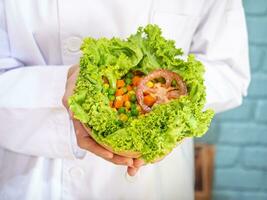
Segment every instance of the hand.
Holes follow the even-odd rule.
[[[104,159],[118,165],[124,165],[128,166],[128,167],[127,171],[130,176],[134,176],[138,171],[139,169],[144,163],[142,160],[129,158],[118,155],[115,154],[101,146],[97,143],[95,141],[86,131],[82,125],[81,122],[73,118],[73,113],[69,110],[69,106],[67,102],[68,98],[73,94],[73,91],[75,87],[76,80],[78,76],[79,72],[79,66],[77,65],[73,65],[69,70],[68,72],[66,85],[65,89],[65,93],[62,100],[64,106],[65,106],[69,113],[71,118],[72,118],[78,145],[81,148],[87,150]]]

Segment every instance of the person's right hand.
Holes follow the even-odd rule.
[[[73,89],[74,91],[76,81],[79,71],[79,66],[77,65],[73,65],[69,70],[68,72],[66,85],[65,89],[65,93],[62,100],[64,106],[65,106],[69,113],[73,122],[77,140],[77,143],[80,148],[84,149],[93,153],[96,155],[101,157],[106,160],[118,165],[124,165],[128,166],[128,167],[127,171],[130,176],[134,176],[137,172],[138,170],[144,163],[142,160],[129,158],[125,157],[115,154],[101,146],[97,143],[95,141],[87,132],[84,128],[80,121],[79,121],[73,117],[73,113],[69,110],[69,106],[67,101],[69,97],[73,94]]]

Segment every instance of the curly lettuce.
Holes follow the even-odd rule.
[[[147,162],[151,162],[169,153],[180,142],[185,138],[190,137],[200,137],[207,131],[212,119],[214,112],[209,109],[203,112],[203,108],[206,101],[206,96],[203,75],[205,70],[201,62],[197,61],[193,55],[189,55],[186,61],[180,58],[183,53],[181,49],[175,47],[175,41],[165,39],[162,35],[161,29],[156,25],[149,24],[145,28],[140,27],[137,32],[126,39],[114,38],[109,39],[105,38],[96,39],[89,37],[84,39],[81,49],[83,54],[80,60],[80,70],[74,93],[69,99],[70,109],[74,112],[74,117],[78,119],[87,126],[92,128],[92,132],[94,139],[100,143],[109,146],[117,152],[130,151],[137,152],[141,152],[142,158]],[[125,123],[121,123],[117,111],[109,106],[109,100],[103,89],[103,77],[107,78],[111,87],[116,88],[116,80],[121,78],[130,71],[138,70],[146,74],[154,70],[159,68],[171,70],[179,74],[183,79],[187,85],[188,95],[164,104],[153,106],[152,111],[144,115],[140,115],[136,118],[129,120]]]

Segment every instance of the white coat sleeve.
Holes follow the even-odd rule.
[[[35,156],[41,156],[53,158],[70,158],[79,157],[79,148],[77,148],[72,124],[65,109],[62,105],[61,101],[65,88],[67,73],[69,66],[24,66],[22,62],[13,57],[9,49],[9,43],[8,34],[6,30],[5,19],[3,8],[0,1],[0,147],[19,153]]]
[[[250,74],[248,52],[248,43],[246,25],[243,7],[241,0],[223,0],[221,1],[213,0],[206,4],[205,10],[202,14],[201,21],[195,33],[190,49],[190,53],[196,54],[196,58],[202,62],[205,66],[206,71],[205,76],[205,82],[207,94],[207,108],[212,108],[217,112],[221,112],[241,105],[243,96],[246,96],[248,87],[250,80]]]

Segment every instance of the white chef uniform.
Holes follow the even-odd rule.
[[[149,23],[158,24],[162,29],[164,36],[175,40],[177,47],[183,48],[185,55],[192,53],[205,64],[206,71],[205,78],[205,83],[207,87],[207,106],[219,112],[238,106],[242,103],[242,96],[246,95],[247,88],[250,80],[248,56],[247,35],[242,0],[102,0],[0,0],[0,199],[40,200],[95,199],[132,199],[136,200],[151,199],[174,199],[189,200],[194,198],[193,188],[194,184],[192,139],[187,139],[160,163],[143,167],[140,172],[134,180],[128,180],[125,176],[125,167],[112,164],[88,152],[84,155],[75,143],[75,138],[72,126],[67,113],[61,103],[61,98],[64,93],[67,72],[70,65],[78,63],[81,54],[79,48],[84,37],[89,36],[97,38],[102,37],[126,37],[130,34],[135,32],[138,26],[144,26]]]

